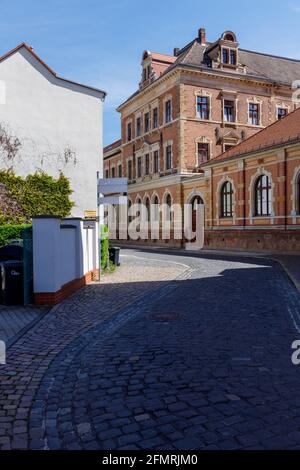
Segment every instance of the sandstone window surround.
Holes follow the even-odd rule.
[[[236,92],[224,90],[222,92],[222,104],[223,114],[222,118],[223,122],[223,125],[236,125],[238,121],[238,97],[237,92]]]
[[[133,179],[133,159],[131,156],[128,160],[127,158],[127,177],[129,181],[132,181]]]
[[[197,167],[201,166],[202,163],[204,163],[212,158],[213,154],[212,153],[212,140],[206,137],[202,136],[195,139],[195,166]],[[206,147],[207,149],[207,154],[205,159],[204,151]],[[201,156],[199,153],[202,147],[203,151]]]
[[[166,141],[164,145],[165,169],[167,171],[171,171],[173,167],[173,141],[171,140],[167,141]]]
[[[165,97],[163,101],[164,105],[164,124],[168,124],[172,122],[173,118],[172,119],[173,110],[172,97],[173,96],[169,95]]]
[[[143,177],[143,159],[142,155],[138,154],[136,158],[136,171],[137,179],[139,179]]]
[[[249,216],[251,221],[254,218],[260,218],[273,217],[275,216],[273,208],[274,206],[274,193],[275,185],[272,178],[272,174],[266,170],[262,167],[259,167],[256,172],[252,175],[249,187],[250,198],[249,203],[250,208],[250,212]]]
[[[261,100],[256,97],[251,97],[253,98],[247,99],[248,120],[248,124],[252,126],[261,126],[262,124],[262,108],[263,104]]]
[[[121,178],[123,174],[123,170],[122,163],[120,160],[118,163],[118,177]]]
[[[199,119],[207,121],[211,120],[212,114],[212,93],[209,92],[205,90],[202,89],[200,90],[195,91],[195,115],[197,119]]]
[[[132,119],[130,119],[126,121],[126,141],[129,142],[131,141],[133,136],[132,133]]]
[[[222,46],[221,49],[221,59],[222,65],[236,67],[238,63],[238,52],[236,48],[232,48],[224,46]]]
[[[152,163],[151,172],[156,175],[159,174],[160,170],[160,144],[158,143],[156,143],[151,146],[151,154],[152,158],[151,159]]]
[[[299,166],[295,168],[293,178],[291,182],[292,184],[292,193],[291,197],[292,203],[292,210],[291,214],[293,217],[300,216],[300,166]]]
[[[157,106],[152,109],[152,129],[154,129],[158,128],[158,108]]]
[[[221,187],[220,196],[220,217],[223,218],[232,218],[233,216],[233,187],[231,182],[229,181],[225,181]]]
[[[217,187],[216,196],[217,194],[216,201],[216,217],[218,221],[225,218],[232,218],[235,225],[236,215],[236,210],[235,189],[234,180],[225,174],[218,183]],[[226,201],[222,199],[224,194],[225,198],[225,190],[223,195],[223,192],[221,191],[226,188]],[[223,206],[225,202],[227,205]]]
[[[140,137],[142,134],[142,117],[141,113],[137,113],[135,117],[136,127],[136,137]]]
[[[276,106],[276,119],[279,119],[277,120],[284,118],[290,111],[290,107],[287,105],[283,103],[277,103]]]
[[[144,117],[144,134],[148,133],[150,130],[150,113],[148,109],[146,112],[145,110]]]

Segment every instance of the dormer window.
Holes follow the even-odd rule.
[[[232,65],[236,65],[237,61],[237,54],[236,50],[230,50],[230,64]]]
[[[151,65],[148,65],[143,68],[143,80],[144,82],[148,80],[149,80],[151,73]]]
[[[223,64],[228,64],[229,62],[229,50],[227,48],[223,48],[222,53],[222,60]]]
[[[233,65],[233,66],[237,65],[237,52],[235,49],[223,48],[222,49],[222,63],[226,65]]]

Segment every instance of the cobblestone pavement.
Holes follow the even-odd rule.
[[[9,343],[13,341],[25,330],[32,325],[37,321],[47,312],[48,308],[33,306],[6,306],[0,305],[0,340],[4,341]]]
[[[123,256],[124,266],[101,285],[88,286],[53,310],[9,349],[7,366],[0,368],[0,445],[2,449],[178,449],[300,449],[300,368],[291,363],[291,343],[300,337],[300,295],[277,264],[264,260],[209,257],[197,258],[127,250]]]

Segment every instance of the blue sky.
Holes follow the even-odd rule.
[[[1,13],[0,22],[0,55],[24,41],[33,46],[35,50],[59,75],[106,90],[108,94],[105,106],[104,142],[108,144],[120,136],[120,119],[115,107],[136,90],[140,77],[140,65],[142,52],[146,49],[166,53],[172,53],[174,47],[182,47],[196,36],[199,27],[206,27],[208,40],[216,40],[224,30],[230,29],[236,32],[241,47],[300,59],[299,27],[300,23],[300,0],[291,1],[275,0],[253,0],[249,2],[230,0],[211,2],[196,0],[152,0],[148,2],[136,0],[49,0],[44,2],[36,0],[0,0]]]

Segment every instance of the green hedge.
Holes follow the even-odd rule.
[[[20,225],[6,225],[0,226],[0,247],[6,245],[10,240],[22,238],[22,230],[28,227],[30,227],[30,225],[22,224]]]
[[[11,171],[0,171],[0,185],[5,188],[10,199],[16,202],[19,209],[17,214],[15,210],[15,215],[11,215],[7,221],[7,213],[11,214],[11,210],[7,211],[5,207],[0,205],[0,224],[10,223],[9,224],[27,223],[32,216],[45,215],[52,215],[65,217],[69,215],[74,204],[69,198],[72,193],[69,181],[62,173],[57,179],[44,173],[35,173],[24,178],[16,175]],[[24,214],[23,215],[20,221],[20,214]]]
[[[101,266],[102,270],[106,269],[108,265],[109,259],[109,237],[108,233],[109,231],[107,226],[101,226]]]

